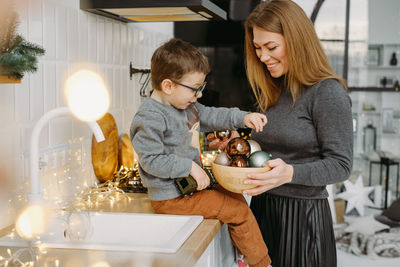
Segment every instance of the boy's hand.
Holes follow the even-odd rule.
[[[259,132],[263,130],[263,125],[264,127],[267,123],[267,118],[264,114],[258,113],[249,113],[251,114],[247,114],[244,119],[244,122],[246,126],[253,129],[257,132]]]
[[[204,170],[196,163],[193,160],[192,162],[192,168],[190,174],[196,181],[198,186],[197,185],[197,190],[199,191],[204,189],[208,187],[210,183],[210,180],[208,176]]]

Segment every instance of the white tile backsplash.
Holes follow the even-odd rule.
[[[105,60],[105,19],[102,17],[96,16],[97,22],[97,62],[102,63],[106,63]],[[107,42],[112,42],[112,40],[107,40]]]
[[[139,88],[139,73],[129,80],[129,62],[132,62],[134,67],[149,69],[151,54],[159,44],[172,36],[172,23],[145,24],[128,24],[82,11],[79,7],[79,0],[29,0],[27,1],[16,1],[16,9],[19,15],[19,22],[18,32],[29,41],[43,46],[46,51],[45,56],[39,57],[38,72],[26,74],[20,84],[0,84],[0,120],[8,126],[0,128],[0,171],[4,180],[14,183],[19,180],[19,183],[7,196],[4,190],[0,192],[0,207],[11,207],[0,209],[0,229],[10,223],[10,213],[14,218],[24,198],[26,188],[25,181],[29,181],[29,157],[31,132],[36,122],[43,114],[57,107],[65,106],[64,85],[67,78],[81,64],[89,64],[104,78],[111,97],[111,107],[109,112],[114,116],[120,134],[129,132],[130,123],[140,103]],[[97,180],[93,171],[91,159],[91,142],[92,134],[87,124],[67,116],[52,119],[42,130],[40,136],[40,148],[41,160],[47,161],[47,165],[41,169],[42,187],[47,198],[54,201],[61,201],[60,197],[67,198],[78,193],[86,187],[94,184]],[[10,200],[17,204],[10,205],[4,202]],[[165,29],[160,32],[161,24]]]
[[[68,31],[67,22],[67,8],[66,8],[62,6],[56,6],[56,32],[55,36],[56,42],[56,58],[59,60],[66,60],[67,58],[67,29]]]
[[[29,78],[24,78],[26,79],[22,79],[20,84],[16,84],[14,88],[14,92],[15,96],[14,95],[15,113],[15,122],[20,123],[24,123],[29,121],[30,109],[30,101]],[[12,101],[9,97],[4,100],[11,101]],[[0,85],[1,88],[4,85]]]
[[[31,121],[35,121],[39,119],[44,113],[44,90],[43,81],[44,83],[43,74],[43,65],[40,61],[37,65],[37,70],[35,74],[36,75],[31,75],[29,76],[30,84],[29,83],[30,91],[30,119]]]
[[[52,109],[56,108],[57,95],[56,76],[56,65],[53,61],[48,61],[43,64],[43,77],[44,99],[44,112],[46,112]]]
[[[78,16],[79,30],[78,28],[79,34],[79,39],[78,43],[79,47],[78,51],[79,55],[79,60],[84,62],[88,61],[89,57],[88,46],[89,35],[88,26],[89,28],[88,21],[88,16],[86,12],[78,12]]]
[[[79,40],[78,19],[78,14],[79,10],[71,9],[73,8],[68,8],[67,11],[67,30],[68,60],[74,62],[75,62],[80,59],[79,58]]]
[[[15,114],[14,101],[11,101],[14,99],[15,91],[15,86],[12,84],[6,84],[1,87],[0,88],[0,120],[3,124],[8,124],[14,121],[15,119]]]
[[[43,9],[44,13],[43,20],[43,46],[46,48],[46,52],[43,58],[46,59],[53,59],[53,61],[56,57],[56,37],[55,39],[56,33],[56,7],[54,3],[50,1],[44,1],[43,4]]]

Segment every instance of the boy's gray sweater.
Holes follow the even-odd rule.
[[[156,201],[171,199],[181,196],[175,185],[174,178],[187,177],[190,173],[193,161],[200,165],[200,156],[198,148],[191,145],[193,135],[198,143],[198,131],[204,132],[218,130],[234,129],[244,127],[244,118],[247,113],[236,108],[223,108],[207,107],[199,103],[195,103],[184,110],[180,110],[173,107],[165,105],[151,98],[148,98],[143,101],[133,119],[130,130],[130,137],[135,150],[139,158],[139,170],[143,184],[148,188],[149,198]]]

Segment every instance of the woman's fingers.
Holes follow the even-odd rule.
[[[293,167],[285,163],[282,159],[278,158],[279,159],[269,160],[266,165],[272,169],[263,173],[250,173],[246,176],[249,178],[244,181],[244,184],[252,185],[256,185],[257,187],[253,189],[244,190],[243,193],[247,194],[251,196],[257,195],[277,187],[283,184],[291,181],[293,176]]]

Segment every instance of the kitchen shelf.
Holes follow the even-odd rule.
[[[400,88],[388,87],[350,87],[347,89],[351,92],[352,91],[358,91],[375,92],[399,92],[399,90]]]
[[[3,83],[3,84],[10,83],[19,83],[22,81],[18,79],[14,79],[7,77],[9,76],[4,75],[0,75],[0,84]]]

